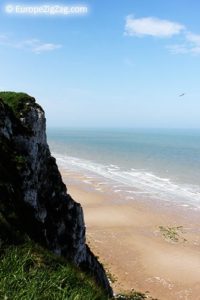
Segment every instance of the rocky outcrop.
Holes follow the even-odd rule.
[[[108,294],[112,296],[112,291],[104,270],[102,266],[86,244],[85,239],[85,227],[83,213],[81,205],[73,200],[67,192],[66,186],[63,182],[57,166],[55,158],[52,157],[46,140],[46,123],[44,111],[35,101],[35,99],[25,94],[5,93],[0,93],[0,108],[0,211],[2,215],[11,226],[14,226],[16,231],[22,231],[31,238],[59,255],[64,256],[78,266],[88,270],[95,276],[98,283],[106,289]]]

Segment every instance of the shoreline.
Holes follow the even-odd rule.
[[[179,299],[196,300],[200,299],[200,233],[200,221],[198,218],[198,212],[178,207],[171,207],[170,203],[147,201],[139,199],[132,199],[124,201],[117,193],[113,193],[108,187],[98,190],[99,184],[95,178],[91,182],[87,184],[87,177],[79,172],[61,169],[62,178],[68,189],[68,193],[78,202],[82,205],[85,219],[87,242],[95,254],[103,264],[106,270],[110,273],[113,280],[112,286],[115,293],[134,290],[144,292],[148,291],[152,297],[162,300],[172,300]]]

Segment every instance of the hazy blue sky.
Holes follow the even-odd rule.
[[[84,16],[71,17],[67,16],[33,16],[6,14],[4,8],[6,4],[15,4],[19,1],[1,1],[0,24],[0,90],[8,90],[23,91],[33,95],[44,108],[47,116],[48,126],[137,127],[200,127],[200,1],[194,0],[92,0],[78,3],[89,6],[89,13]],[[38,1],[39,4],[78,4],[74,1]],[[37,2],[25,0],[25,5]],[[187,93],[182,97],[178,96],[182,93]],[[18,3],[23,4],[22,0]]]

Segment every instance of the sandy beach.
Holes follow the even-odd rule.
[[[107,270],[111,275],[114,292],[131,291],[131,289],[143,292],[149,292],[149,295],[160,300],[173,300],[177,299],[194,300],[200,299],[200,220],[198,211],[190,211],[186,208],[178,208],[172,207],[168,204],[137,199],[128,201],[123,201],[122,196],[112,192],[106,187],[102,186],[94,179],[88,181],[83,174],[79,174],[71,171],[61,170],[63,180],[68,188],[68,193],[78,202],[82,205],[84,212],[88,244]]]

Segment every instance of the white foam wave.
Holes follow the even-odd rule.
[[[57,153],[53,153],[57,160],[58,164],[64,168],[75,170],[79,169],[83,171],[92,177],[101,177],[100,180],[103,178],[109,180],[115,191],[115,192],[119,190],[115,189],[123,186],[125,191],[128,193],[139,194],[143,194],[147,195],[152,198],[157,198],[171,201],[172,200],[179,202],[179,204],[183,205],[187,204],[192,206],[199,207],[200,203],[200,187],[195,185],[177,184],[173,182],[168,178],[162,178],[144,170],[139,170],[135,169],[125,170],[120,169],[120,167],[115,165],[105,165],[74,157],[63,155]],[[116,181],[119,185],[116,185]]]

